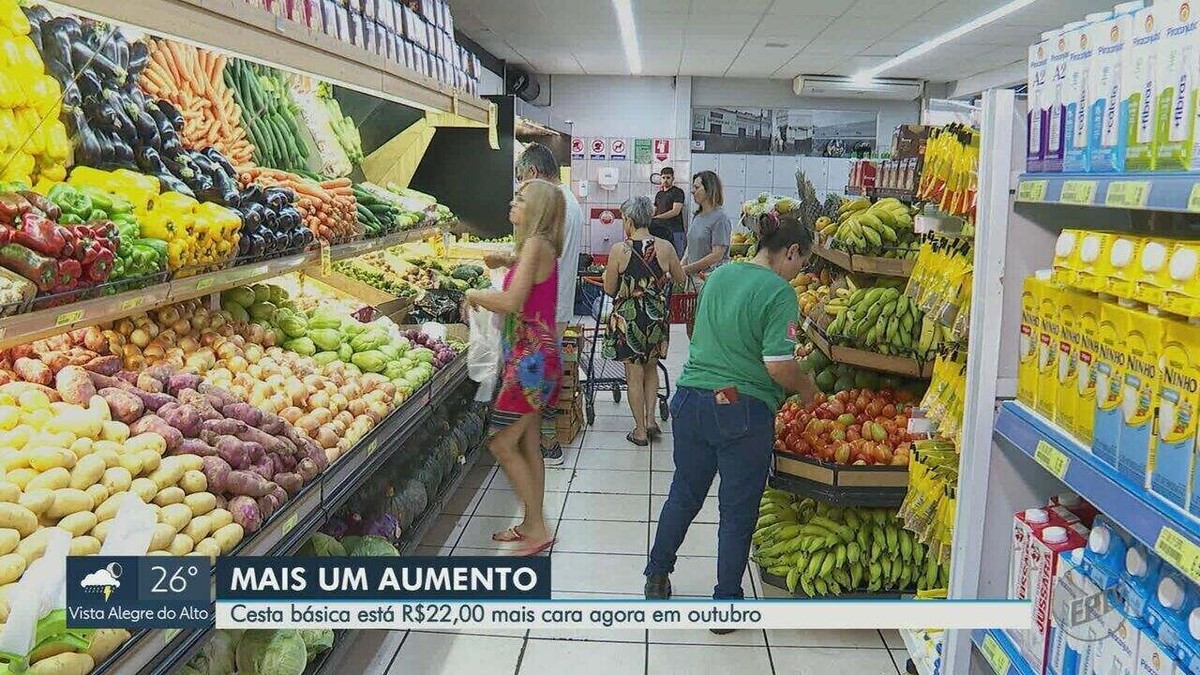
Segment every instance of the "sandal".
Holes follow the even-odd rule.
[[[662,436],[662,430],[658,425],[647,427],[647,433],[648,437],[652,438],[656,438]]]
[[[552,547],[556,540],[555,538],[551,538],[538,545],[532,547],[519,550],[516,555],[520,557],[530,557],[535,556],[543,552]]]
[[[637,439],[632,431],[627,434],[626,439],[631,443],[640,447],[645,447],[649,445],[649,438],[641,439]]]
[[[520,542],[525,540],[525,536],[517,529],[517,526],[513,526],[500,532],[493,533],[491,539],[496,542],[507,543]]]

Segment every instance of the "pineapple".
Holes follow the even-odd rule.
[[[823,212],[822,204],[818,199],[814,187],[802,170],[798,169],[796,173],[797,189],[800,201],[797,211],[800,220],[810,228],[814,227],[817,219]]]

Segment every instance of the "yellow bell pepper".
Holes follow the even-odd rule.
[[[27,18],[21,10],[19,4],[14,0],[0,0],[0,27],[16,35],[26,35],[30,32],[31,28]]]

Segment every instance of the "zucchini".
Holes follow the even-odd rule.
[[[373,222],[378,223],[380,222],[377,216],[368,208],[361,204],[356,204],[356,210],[359,220],[365,223]]]
[[[378,217],[382,215],[388,215],[392,213],[392,208],[390,205],[382,204],[370,204],[366,206],[372,213]]]

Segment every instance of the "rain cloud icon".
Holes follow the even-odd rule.
[[[91,592],[103,592],[106,602],[110,596],[113,588],[119,587],[120,583],[118,579],[122,573],[122,569],[120,565],[114,562],[103,569],[99,570],[87,575],[80,583],[81,587]]]

